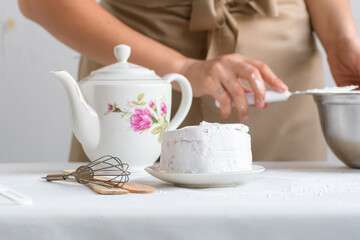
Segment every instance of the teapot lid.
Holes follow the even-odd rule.
[[[157,75],[156,75],[154,71],[144,67],[134,64],[130,63],[127,61],[130,55],[131,51],[131,47],[124,44],[119,44],[114,49],[114,54],[118,61],[118,62],[101,68],[90,73],[86,80],[142,80],[160,80],[161,78]]]

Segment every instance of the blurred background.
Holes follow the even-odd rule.
[[[15,0],[0,0],[0,7],[0,137],[0,162],[67,162],[69,153],[71,141],[71,128],[68,104],[65,91],[58,80],[51,76],[49,72],[53,70],[65,69],[70,72],[73,76],[77,76],[77,68],[80,55],[58,41],[38,25],[24,18],[19,10]],[[352,0],[351,6],[359,32],[360,14],[360,1]],[[331,76],[322,47],[326,86],[334,86],[334,82]],[[338,161],[336,157],[328,150],[328,161]]]

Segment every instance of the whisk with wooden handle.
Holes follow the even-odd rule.
[[[49,181],[66,180],[70,178],[75,178],[78,183],[85,184],[94,184],[109,187],[122,187],[125,183],[129,181],[130,172],[126,170],[128,170],[128,164],[122,162],[119,158],[107,155],[106,155],[76,169],[75,171],[68,174],[50,174],[43,178]]]

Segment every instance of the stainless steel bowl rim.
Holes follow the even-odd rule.
[[[315,93],[317,94],[313,94],[314,99],[317,104],[327,104],[346,105],[360,105],[360,93]]]

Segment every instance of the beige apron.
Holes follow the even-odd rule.
[[[210,59],[216,56],[229,53],[237,52],[247,57],[259,60],[268,64],[275,73],[288,85],[290,90],[303,90],[323,87],[323,77],[321,57],[316,47],[307,10],[303,0],[177,0],[102,0],[101,5],[121,21],[137,31],[170,47],[189,57],[200,59]],[[249,117],[245,124],[249,126],[252,140],[253,161],[320,161],[326,159],[326,146],[321,132],[315,103],[310,96],[293,96],[287,102],[275,103],[270,104],[266,109],[249,108]],[[237,115],[234,108],[232,115],[227,119],[221,119],[219,109],[214,105],[214,101],[209,95],[201,98],[195,98],[190,113],[182,125],[195,125],[202,121],[229,123],[238,121]],[[92,71],[102,66],[83,56],[79,68],[79,80],[88,75]],[[74,138],[71,150],[70,161],[88,161],[79,143]],[[180,100],[181,95],[174,91],[172,113],[175,113]]]

